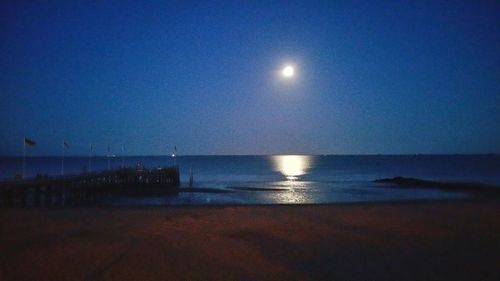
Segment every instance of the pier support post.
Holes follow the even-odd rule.
[[[49,185],[47,185],[45,191],[45,201],[46,205],[50,206],[52,203],[52,187]]]
[[[4,193],[4,202],[5,206],[12,206],[13,201],[13,197],[12,190],[5,190]]]
[[[20,202],[22,206],[26,206],[27,202],[27,194],[28,196],[27,188],[25,187],[21,187],[19,191]]]
[[[34,204],[35,206],[39,206],[41,202],[40,203],[41,199],[41,192],[40,187],[38,184],[36,187],[35,185],[34,194]]]

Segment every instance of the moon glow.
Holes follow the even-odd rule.
[[[294,68],[290,65],[285,66],[282,70],[282,74],[284,76],[282,77],[289,78],[293,76],[295,71],[294,72]]]

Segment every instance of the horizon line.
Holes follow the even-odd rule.
[[[174,157],[198,157],[221,156],[274,156],[293,155],[316,156],[435,156],[458,155],[500,155],[500,152],[489,152],[485,153],[336,153],[318,154],[314,153],[310,154],[304,153],[281,153],[259,154],[183,154],[177,155]],[[98,154],[100,155],[92,155],[92,157],[108,157],[112,158],[131,157],[173,157],[172,155],[144,154],[145,155],[135,154],[126,154],[122,155],[118,154],[114,154],[113,156],[104,155]],[[63,157],[60,155],[26,155],[27,159],[29,157]],[[65,157],[83,157],[87,158],[90,156],[81,154],[70,155],[66,154]],[[0,157],[4,158],[13,157],[23,157],[23,155],[0,155]]]

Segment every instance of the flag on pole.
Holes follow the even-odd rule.
[[[68,144],[64,139],[63,141],[62,153],[61,168],[61,176],[64,176],[64,166],[65,150],[70,147],[69,146]]]
[[[110,170],[110,154],[111,148],[110,150],[110,145],[108,145],[107,150],[107,169]]]
[[[173,162],[174,166],[177,166],[176,161],[177,148],[175,144],[173,154],[172,153]]]
[[[93,144],[90,144],[90,149],[88,163],[89,161],[88,166],[88,171],[91,172],[92,170],[92,155],[94,147]]]
[[[25,137],[24,140],[24,144],[28,146],[34,147],[36,144],[36,142]]]

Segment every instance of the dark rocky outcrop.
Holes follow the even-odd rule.
[[[453,182],[435,181],[413,178],[409,178],[398,176],[397,177],[380,179],[374,180],[375,183],[382,183],[396,185],[402,187],[411,187],[426,188],[439,189],[448,191],[463,192],[473,193],[477,195],[500,195],[500,186],[489,185],[485,184],[478,183],[464,182]]]

